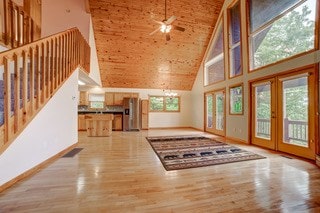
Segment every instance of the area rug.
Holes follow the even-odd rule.
[[[220,164],[243,161],[258,159],[266,158],[260,155],[238,148],[238,147],[221,142],[206,137],[200,136],[194,136],[176,136],[154,137],[148,137],[146,138],[161,161],[164,167],[167,171],[172,170],[200,167]]]

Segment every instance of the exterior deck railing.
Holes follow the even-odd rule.
[[[284,132],[284,138],[283,136],[284,141],[288,142],[292,141],[299,142],[307,143],[308,141],[308,122],[304,121],[288,120],[290,119],[286,118],[284,120],[284,129],[283,134]],[[263,137],[270,137],[270,119],[257,119],[257,123],[256,134]]]

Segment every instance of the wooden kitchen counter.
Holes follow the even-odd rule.
[[[112,121],[114,117],[113,114],[86,114],[85,116],[86,126],[87,136],[110,136],[112,132]]]

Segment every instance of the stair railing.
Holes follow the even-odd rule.
[[[21,132],[72,73],[78,67],[84,71],[88,72],[90,68],[90,48],[88,44],[81,34],[78,29],[74,28],[51,36],[26,45],[0,53],[0,153],[2,153]]]

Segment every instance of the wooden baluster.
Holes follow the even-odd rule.
[[[56,38],[54,38],[54,45],[55,43],[54,48],[54,87],[55,91],[57,89],[58,81],[58,39]]]
[[[65,37],[65,43],[66,49],[65,53],[66,63],[66,78],[68,78],[70,73],[69,72],[69,37],[68,32]]]
[[[41,105],[43,105],[46,99],[45,100],[46,86],[46,68],[45,57],[46,57],[45,55],[46,51],[45,53],[46,46],[43,42],[41,45],[41,89],[42,87],[41,94]]]
[[[13,114],[14,120],[14,125],[13,129],[15,134],[18,131],[19,127],[19,123],[20,117],[19,113],[20,109],[20,77],[21,79],[19,67],[18,55],[15,53],[13,58],[14,60],[14,116]]]
[[[66,50],[65,39],[65,35],[62,35],[62,81],[63,83],[66,78],[66,61],[65,54]]]
[[[32,47],[30,47],[30,79],[30,106],[31,104],[30,111],[30,115],[33,115],[34,113],[35,107],[34,103],[35,95],[35,82],[34,84],[35,78],[35,63],[34,48]]]
[[[36,76],[35,74],[37,84],[36,86],[37,90],[36,88],[37,93],[36,98],[36,109],[37,111],[40,107],[40,81],[41,83],[40,78],[40,64],[41,66],[40,59],[40,49],[38,44],[36,47],[36,70],[35,72]]]
[[[52,95],[54,91],[54,39],[50,39],[50,50],[51,48],[50,57],[50,95]]]
[[[62,56],[61,51],[62,51],[61,44],[61,36],[59,36],[58,39],[58,63],[57,72],[58,82],[57,86],[59,87],[60,86],[61,78],[61,68],[62,70],[61,66],[62,68],[61,63],[61,54]]]
[[[28,71],[27,56],[28,56],[26,51],[24,51],[22,52],[23,62],[23,75],[21,76],[23,81],[22,84],[22,88],[23,94],[22,92],[23,109],[22,122],[24,125],[27,121],[27,112],[30,110],[27,110],[28,92]]]
[[[8,34],[10,37],[11,47],[14,48],[14,39],[15,35],[14,30],[14,15],[13,6],[11,1],[8,2],[9,14],[9,21],[10,33]]]
[[[17,44],[18,47],[22,45],[23,45],[22,38],[21,40],[22,36],[22,32],[21,27],[22,29],[21,18],[21,14],[22,12],[18,6],[16,9],[16,18],[17,24],[16,28],[17,32],[17,36],[16,40]]]
[[[12,125],[11,114],[11,75],[9,65],[9,60],[5,55],[4,60],[4,123],[5,127],[4,138],[4,143],[7,143],[11,137],[12,133],[11,128]]]
[[[45,81],[46,87],[46,99],[50,98],[49,97],[51,84],[50,86],[50,72],[51,68],[50,63],[50,46],[49,41],[46,41],[45,45],[46,47],[45,61],[46,67],[45,65],[46,69],[45,68],[46,77]]]
[[[8,0],[3,0],[4,12],[4,41],[5,45],[8,45],[9,43],[9,39],[8,37],[10,29],[9,26],[9,15],[8,4]]]

